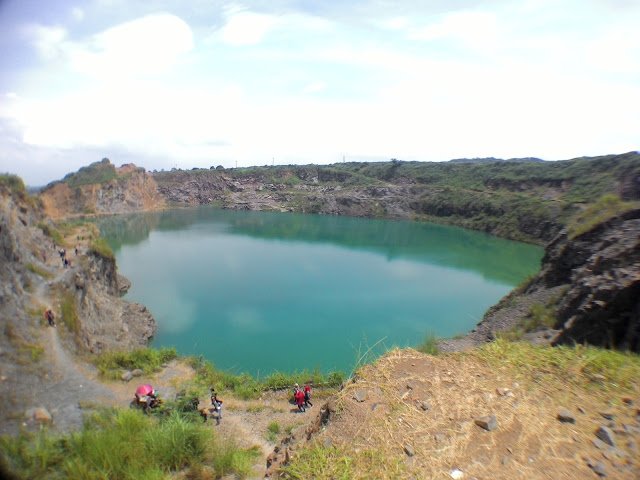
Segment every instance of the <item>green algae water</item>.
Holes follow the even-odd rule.
[[[111,217],[102,221],[99,227],[115,251],[119,271],[133,282],[126,299],[142,303],[150,309],[159,324],[153,346],[175,346],[181,355],[202,355],[221,369],[263,376],[274,371],[333,370],[350,371],[359,355],[375,344],[377,352],[393,346],[413,346],[420,343],[428,331],[442,338],[471,330],[487,309],[528,276],[538,271],[542,248],[463,229],[424,223],[282,213],[230,211],[204,207],[190,209]]]

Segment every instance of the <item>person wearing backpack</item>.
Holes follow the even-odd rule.
[[[310,400],[311,396],[311,389],[310,382],[304,385],[304,401],[305,407],[308,406],[313,406],[313,405]]]

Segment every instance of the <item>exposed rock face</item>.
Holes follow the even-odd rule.
[[[64,269],[52,240],[42,230],[51,224],[42,211],[38,201],[0,185],[0,406],[0,433],[15,432],[19,425],[14,414],[42,401],[42,392],[59,381],[59,373],[50,365],[42,361],[43,353],[51,344],[52,332],[41,315],[46,307],[52,308],[56,317],[56,337],[70,348],[83,352],[95,352],[108,348],[126,349],[143,346],[154,333],[155,321],[145,307],[121,300],[115,262],[93,253],[81,254],[72,257],[72,267]],[[56,413],[51,411],[55,423]]]
[[[537,280],[529,289],[553,287],[564,284],[570,285],[557,306],[558,326],[561,331],[554,343],[585,343],[640,351],[640,209],[636,209],[604,223],[570,241],[562,234],[548,246],[543,262],[543,268]]]
[[[486,341],[493,340],[498,332],[508,330],[524,323],[530,317],[531,307],[536,304],[548,306],[558,320],[554,329],[526,334],[525,338],[535,342],[558,344],[586,343],[607,347],[640,351],[640,209],[634,209],[600,224],[573,239],[569,239],[564,231],[547,246],[540,273],[529,284],[523,292],[513,292],[489,310],[473,332],[462,339],[440,341],[439,346],[446,351],[465,349]]]
[[[56,182],[48,186],[40,194],[47,214],[53,219],[77,215],[98,214],[115,214],[158,209],[165,206],[164,198],[158,193],[157,185],[152,176],[143,169],[131,164],[127,164],[115,169],[106,159],[98,164],[102,168],[112,167],[114,174],[114,178],[102,182],[78,184],[67,181]]]

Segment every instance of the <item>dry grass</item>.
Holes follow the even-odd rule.
[[[318,478],[381,478],[449,478],[452,468],[460,468],[467,478],[592,478],[593,474],[583,457],[602,459],[602,453],[592,445],[595,429],[605,421],[598,412],[613,411],[618,422],[635,421],[635,409],[620,402],[623,395],[638,397],[640,376],[631,376],[640,366],[637,356],[624,363],[633,365],[617,380],[628,379],[612,390],[613,383],[596,384],[592,380],[593,357],[579,351],[572,361],[564,359],[553,364],[548,360],[556,355],[569,358],[570,352],[548,349],[543,353],[529,351],[529,347],[514,346],[509,353],[505,342],[487,350],[433,357],[411,350],[394,350],[374,364],[361,369],[354,382],[347,384],[337,397],[337,413],[327,429],[317,434],[314,442],[296,454],[292,463],[285,471],[289,478],[301,478],[326,460],[349,467]],[[607,463],[610,478],[632,478],[640,472],[640,463],[622,443],[619,447],[629,456]],[[477,416],[496,415],[499,428],[490,432],[484,431],[473,422]],[[560,407],[569,408],[577,416],[576,424],[560,423],[556,417]],[[528,354],[533,360],[527,369],[519,360]],[[353,398],[359,393],[366,393],[366,400],[360,403]],[[615,462],[627,465],[628,470],[613,470]],[[498,388],[510,390],[507,395],[499,395]],[[428,402],[430,408],[426,411],[421,408],[422,402]],[[625,369],[612,362],[613,370]],[[405,450],[412,450],[415,455],[409,456]],[[567,382],[568,375],[577,380]],[[616,374],[612,370],[605,377]]]

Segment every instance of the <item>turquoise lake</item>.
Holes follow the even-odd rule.
[[[350,371],[359,353],[376,344],[376,353],[393,346],[413,346],[420,343],[428,332],[445,337],[469,331],[480,320],[485,311],[529,275],[537,272],[543,252],[542,248],[463,229],[424,223],[282,213],[231,211],[204,207],[112,217],[100,221],[100,229],[115,251],[119,271],[133,282],[126,299],[146,304],[159,324],[153,346],[175,346],[180,354],[204,356],[220,369],[263,376],[276,370],[291,371],[309,369]]]

